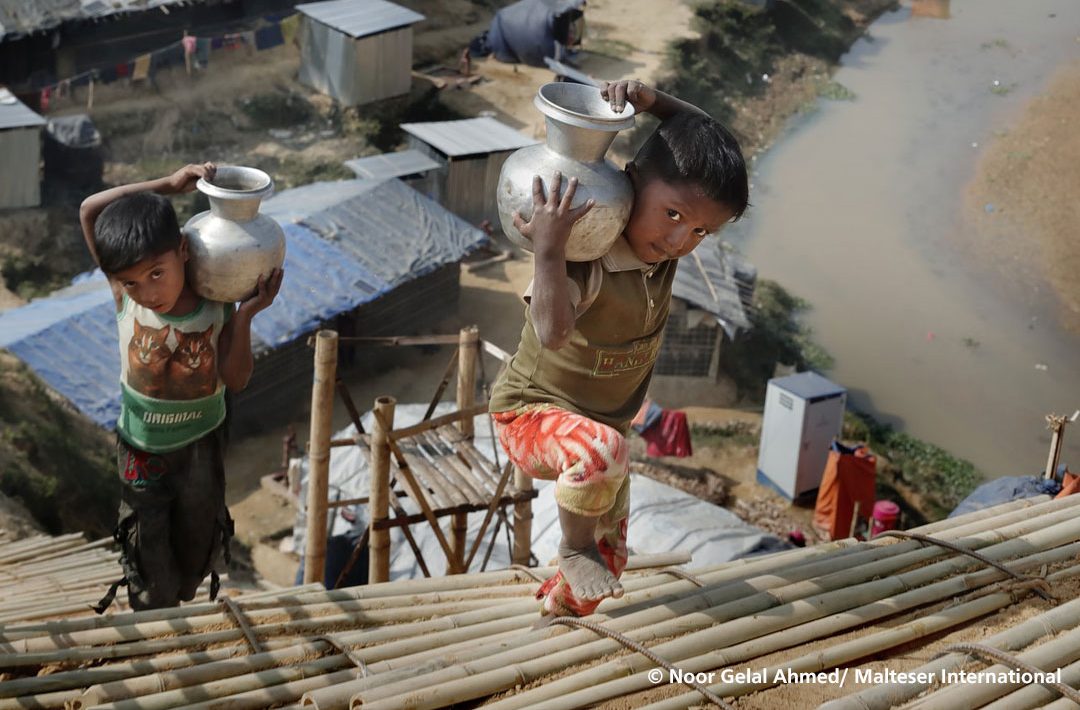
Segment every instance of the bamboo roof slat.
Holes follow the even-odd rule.
[[[622,644],[588,630],[561,627],[532,628],[539,609],[533,595],[539,583],[521,570],[510,570],[395,582],[328,591],[316,587],[277,590],[235,599],[265,653],[254,653],[217,603],[192,603],[176,609],[117,613],[103,617],[0,625],[0,670],[11,678],[0,683],[0,708],[44,706],[135,708],[262,708],[284,705],[324,708],[431,708],[472,701],[510,690],[495,707],[564,708],[603,701],[639,691],[647,661],[635,654],[608,659]],[[664,572],[662,567],[686,563],[686,555],[632,557],[623,580],[625,596],[604,601],[591,619],[642,643],[686,671],[743,663],[779,650],[794,650],[784,667],[814,669],[846,662],[869,649],[888,649],[977,622],[981,616],[1023,601],[1022,587],[992,588],[1006,573],[948,549],[911,540],[882,539],[859,541],[849,539],[691,570],[702,585]],[[915,529],[980,553],[1016,570],[1073,563],[1080,552],[1080,496],[1069,499],[1016,502]],[[488,467],[476,468],[466,444],[434,432],[412,456],[434,468],[438,456],[455,456],[450,475],[476,486],[497,481]],[[1021,636],[1040,638],[1059,628],[1080,626],[1074,604],[1071,612],[1048,616],[1045,626],[1029,625]],[[857,630],[851,639],[811,655],[797,650],[804,644]],[[884,628],[874,626],[899,614],[914,614],[912,622]],[[432,493],[437,487],[425,470],[417,479]],[[1073,664],[1067,650],[1052,653],[1056,663]],[[543,580],[556,572],[551,566],[532,570]],[[1007,688],[987,702],[1015,700]],[[680,707],[701,702],[697,696],[679,696]],[[49,665],[49,675],[17,678]],[[540,678],[545,680],[526,691],[513,688]],[[723,686],[727,694],[755,689]],[[946,600],[959,596],[959,604],[938,608]]]

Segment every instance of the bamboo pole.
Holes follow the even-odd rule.
[[[457,387],[457,405],[459,410],[467,409],[475,404],[476,379],[476,368],[479,344],[478,328],[474,325],[460,329],[459,336],[458,376]],[[465,438],[471,438],[473,434],[473,423],[472,419],[458,421],[458,427]]]
[[[371,467],[369,515],[370,540],[369,545],[369,583],[387,582],[389,578],[390,558],[390,533],[388,529],[376,528],[375,523],[389,518],[389,491],[390,463],[389,434],[393,427],[396,400],[392,397],[384,396],[376,399],[374,405],[375,415],[374,430],[371,443]]]
[[[983,710],[1029,710],[1043,705],[1061,697],[1058,692],[1044,685],[1033,683],[984,706]],[[1074,662],[1061,668],[1061,681],[1064,685],[1074,688],[1080,687],[1080,662]]]
[[[479,352],[479,339],[477,326],[470,326],[459,330],[459,345],[457,393],[457,409],[464,410],[474,406],[476,386],[476,363]],[[468,521],[466,512],[453,513],[451,527],[451,545],[453,552],[453,567],[456,571],[465,572],[465,560],[468,543],[467,538]],[[470,438],[474,435],[472,418],[458,420],[457,425],[463,436]]]
[[[315,339],[315,361],[312,392],[309,468],[307,495],[307,515],[304,583],[311,583],[324,580],[327,537],[327,507],[331,429],[338,346],[338,334],[332,330],[319,330]]]
[[[715,605],[717,590],[708,589],[693,597],[647,609],[639,614],[652,617],[648,627],[635,629],[629,634],[635,638],[658,638],[673,633],[672,625],[663,623],[677,615],[679,631],[707,627],[710,649],[721,643],[758,635],[853,606],[870,592],[895,593],[912,584],[922,584],[971,565],[970,558],[947,560],[896,577],[874,578],[941,555],[941,551],[917,550],[876,562],[744,598],[736,598],[725,604]],[[438,707],[440,703],[456,702],[488,695],[577,663],[583,663],[622,647],[616,642],[604,639],[569,648],[559,648],[575,635],[568,635],[504,653],[493,663],[485,659],[440,671],[429,678],[433,686],[417,692],[414,685],[388,686],[353,696],[353,706],[368,705],[370,710],[407,705],[411,707]],[[1046,526],[1042,519],[1016,524],[999,532],[988,531],[964,540],[967,545],[1002,539]],[[1065,510],[1045,519],[1063,520],[1056,532],[1080,538],[1080,520],[1074,521],[1072,511]],[[1028,543],[1022,539],[993,545],[984,552],[998,557],[1024,551]],[[682,638],[662,646],[670,656],[676,648],[685,656],[687,642]],[[624,631],[634,614],[615,621],[616,630]],[[770,612],[768,625],[760,612],[781,604]],[[738,594],[744,593],[747,582],[741,582]],[[710,605],[702,612],[702,602]],[[688,643],[699,643],[698,637]]]
[[[982,640],[983,644],[1009,652],[1025,648],[1044,636],[1051,636],[1080,625],[1080,599],[1074,599],[1013,627]],[[904,704],[930,687],[929,683],[891,683],[878,685],[824,704],[820,710],[883,710]],[[936,659],[915,669],[911,673],[939,679],[942,674],[958,670],[971,662],[972,658],[965,653],[952,653]]]
[[[1056,473],[1063,443],[1063,438],[1065,426],[1068,421],[1068,416],[1049,414],[1045,416],[1048,426],[1051,431],[1051,439],[1048,453],[1048,457],[1044,475],[1044,479],[1056,479]]]
[[[1021,683],[966,683],[950,685],[918,700],[908,706],[913,710],[928,710],[939,709],[952,710],[958,707],[980,707],[1004,695],[1021,687]],[[1055,670],[1080,659],[1080,628],[1075,628],[1051,640],[1017,655],[1018,659],[1045,670]],[[990,673],[1006,673],[1011,669],[1002,665],[993,665],[984,670]]]
[[[207,612],[220,612],[222,606],[217,602],[199,602],[176,607],[135,612],[111,613],[75,619],[8,626],[0,631],[0,643],[30,636],[57,634],[67,634],[77,631],[134,623],[184,617]],[[304,598],[315,601],[350,598],[347,594],[333,595],[325,590],[320,582],[298,587],[245,594],[236,598],[246,610],[273,607],[286,603],[302,603]]]
[[[1006,575],[995,569],[987,569],[968,575],[950,578],[894,596],[872,601],[851,609],[739,643],[725,646],[686,657],[672,655],[670,649],[654,649],[685,672],[695,673],[714,670],[843,633],[850,629],[928,604],[936,603],[1004,579]],[[937,632],[945,628],[979,617],[1015,602],[1019,595],[1012,593],[1001,593],[973,600],[971,604],[953,607],[937,616],[923,618],[909,624],[799,657],[767,669],[766,683],[728,683],[709,687],[717,696],[734,696],[770,687],[779,670],[799,672],[825,670]],[[534,710],[591,705],[653,687],[645,672],[656,665],[648,658],[636,654],[612,662],[605,667],[592,668],[551,682],[491,705],[492,710],[526,707]],[[1080,551],[1080,541],[1025,557],[1010,564],[1017,571],[1073,559]],[[696,694],[678,695],[683,705]],[[716,648],[703,641],[696,649]]]
[[[889,649],[921,639],[998,610],[1021,600],[1026,592],[1002,591],[979,597],[904,624],[858,638],[766,668],[764,682],[740,682],[724,683],[708,686],[711,691],[724,697],[741,696],[779,684],[778,673],[821,672],[857,659],[879,654]],[[692,672],[729,665],[727,654],[709,654],[680,661],[680,667]],[[1074,544],[1069,552],[1055,559],[1042,555],[1031,555],[1016,567],[1026,568],[1073,557],[1080,548],[1080,544]],[[649,705],[650,710],[671,710],[684,707],[686,702],[695,700],[695,693],[689,693]],[[1072,568],[1049,578],[1055,580],[1078,574],[1080,568]],[[972,576],[1004,578],[1002,574],[996,570],[985,570]],[[970,699],[966,697],[950,707],[964,707]],[[983,703],[968,705],[973,708]]]

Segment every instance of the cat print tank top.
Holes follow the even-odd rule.
[[[160,314],[137,304],[125,295],[121,311],[117,315],[121,361],[121,413],[116,427],[124,440],[134,447],[153,453],[164,453],[178,449],[206,435],[222,423],[225,416],[224,387],[218,374],[217,349],[219,334],[234,309],[233,304],[202,300],[190,314],[176,317]]]

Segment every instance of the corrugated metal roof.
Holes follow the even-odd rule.
[[[535,144],[540,141],[529,137],[493,118],[487,117],[448,121],[400,124],[402,129],[432,146],[447,156],[454,157],[511,150]]]
[[[43,126],[46,122],[43,117],[36,113],[20,101],[6,89],[0,88],[0,130],[23,127]]]
[[[371,156],[344,161],[344,165],[352,170],[359,178],[374,179],[385,179],[420,173],[441,167],[439,163],[419,151],[410,149],[408,150]]]
[[[751,326],[746,312],[739,286],[739,280],[756,279],[756,269],[736,254],[726,252],[718,239],[711,238],[688,256],[681,258],[672,289],[673,296],[682,299],[715,317],[730,337]]]
[[[67,21],[103,17],[118,13],[143,11],[169,5],[201,3],[206,0],[0,0],[0,39],[13,39],[22,35],[53,28]]]
[[[409,25],[424,20],[425,16],[402,6],[383,0],[328,0],[330,1],[301,4],[296,6],[296,10],[311,18],[356,38],[362,37]]]

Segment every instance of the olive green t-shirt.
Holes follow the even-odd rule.
[[[595,262],[566,264],[577,317],[574,329],[567,344],[557,350],[542,348],[527,306],[519,348],[494,385],[489,408],[493,412],[511,411],[526,405],[549,403],[609,425],[624,433],[645,398],[668,315],[673,281],[677,265],[673,259],[652,265],[639,261],[622,237],[605,256]]]

